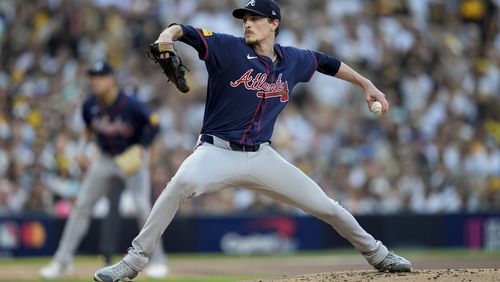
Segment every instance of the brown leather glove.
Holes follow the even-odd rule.
[[[182,64],[182,62],[175,49],[173,43],[152,43],[148,51],[148,57],[154,62],[159,64],[163,70],[169,81],[173,83],[177,88],[180,92],[186,93],[190,91],[190,87],[187,83],[185,76],[185,71],[188,70],[186,66]],[[169,56],[166,58],[162,58],[160,55],[167,52]]]

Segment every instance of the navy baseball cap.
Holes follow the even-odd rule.
[[[115,74],[113,69],[109,63],[105,61],[97,61],[92,67],[88,69],[87,74],[90,76],[102,76]]]
[[[247,2],[244,8],[235,9],[232,14],[235,18],[242,19],[245,12],[251,12],[268,18],[281,20],[281,15],[279,6],[274,1],[270,0],[251,0]]]

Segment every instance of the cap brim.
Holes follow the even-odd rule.
[[[243,19],[244,14],[247,12],[253,13],[259,15],[267,17],[268,16],[261,13],[258,11],[252,9],[246,8],[238,8],[240,9],[235,9],[232,14],[234,18]]]
[[[88,76],[104,76],[113,75],[113,72],[99,72],[92,70],[88,70],[87,73]]]

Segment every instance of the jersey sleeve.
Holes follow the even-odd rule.
[[[187,25],[180,25],[183,31],[183,36],[178,40],[193,47],[198,53],[200,59],[205,61],[209,73],[214,73],[221,72],[232,64],[235,57],[234,54],[235,47],[239,42],[238,38],[227,34],[219,33],[214,33],[204,28],[197,28]]]
[[[313,54],[317,62],[317,71],[327,75],[334,76],[336,75],[341,65],[341,61],[338,59],[321,52],[312,51]]]
[[[341,62],[337,59],[333,57],[320,52],[308,50],[299,49],[295,49],[296,56],[299,60],[300,65],[303,70],[302,75],[299,81],[302,82],[308,82],[312,77],[316,71],[329,75],[334,76],[338,71],[340,67]]]
[[[159,123],[158,125],[159,120],[157,114],[153,112],[143,103],[135,99],[134,115],[137,120],[142,124],[142,128],[141,135],[138,139],[139,139],[139,144],[146,148],[150,146],[159,131]]]

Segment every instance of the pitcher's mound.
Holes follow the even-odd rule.
[[[500,269],[433,269],[431,270],[414,270],[413,272],[405,273],[382,273],[375,271],[352,271],[332,272],[311,274],[289,277],[284,277],[265,280],[256,280],[262,282],[272,282],[276,281],[283,282],[301,282],[312,281],[316,282],[337,281],[349,282],[352,281],[371,281],[381,282],[400,281],[454,281],[470,281],[487,282],[500,281]]]

